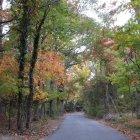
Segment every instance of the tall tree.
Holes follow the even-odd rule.
[[[26,128],[29,128],[30,127],[31,111],[33,99],[34,93],[34,75],[35,65],[37,61],[38,54],[39,48],[39,44],[41,35],[42,27],[48,14],[50,10],[50,6],[51,6],[48,2],[44,10],[43,15],[40,20],[38,24],[36,25],[35,38],[34,36],[33,49],[32,56],[30,64],[29,75],[29,87],[30,91],[27,102],[27,115]]]
[[[21,5],[21,8],[22,12],[21,19],[19,22],[19,48],[18,46],[19,50],[19,54],[20,52],[19,59],[19,67],[18,76],[19,82],[18,89],[19,87],[18,100],[18,105],[17,122],[17,128],[20,130],[22,130],[22,123],[24,104],[23,100],[24,88],[24,78],[25,74],[24,74],[26,58],[27,51],[28,45],[28,40],[30,24],[31,12],[30,14],[31,10],[31,6],[29,5],[33,4],[33,1],[27,0],[23,1],[21,1],[17,3]]]

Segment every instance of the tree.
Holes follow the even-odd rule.
[[[18,61],[19,65],[18,76],[19,83],[18,87],[19,91],[18,96],[18,106],[17,123],[17,128],[20,130],[22,130],[22,126],[23,127],[21,123],[23,121],[22,118],[24,105],[23,104],[24,84],[24,80],[25,72],[24,74],[26,59],[26,57],[28,46],[27,40],[29,35],[30,21],[31,16],[31,12],[30,12],[31,10],[30,1],[32,5],[32,1],[26,0],[24,1],[20,1],[15,4],[19,4],[21,5],[20,10],[21,16],[20,14],[19,21],[17,21],[19,24],[17,28],[18,28],[19,34],[19,47],[18,45],[19,52],[19,54],[20,52]]]
[[[40,48],[41,46],[40,42],[42,37],[41,34],[42,30],[48,30],[48,32],[44,33],[48,35],[47,36],[53,33],[56,33],[52,36],[54,37],[55,49],[58,49],[59,45],[57,42],[56,38],[58,38],[61,42],[61,40],[65,40],[66,36],[71,36],[66,34],[69,32],[70,34],[70,31],[66,30],[66,31],[58,28],[61,27],[62,29],[62,25],[60,24],[64,24],[63,29],[66,25],[62,19],[62,21],[58,18],[60,17],[56,17],[56,21],[58,21],[55,23],[54,19],[51,19],[51,14],[54,14],[53,12],[58,12],[58,16],[60,16],[62,13],[62,17],[66,20],[63,16],[64,16],[63,13],[60,12],[60,8],[61,9],[66,6],[65,2],[61,1],[57,1],[49,3],[44,1],[47,7],[44,8],[39,14],[41,15],[43,12],[43,15],[39,21],[36,21],[35,27],[36,27],[33,40],[34,40],[33,45],[32,56],[30,64],[29,77],[29,86],[30,92],[28,97],[27,110],[27,117],[26,128],[29,128],[31,113],[31,108],[33,99],[34,91],[34,77],[35,63],[36,65],[39,50],[39,46]],[[52,25],[48,26],[49,25],[45,25],[45,20],[48,16],[48,22],[52,22],[53,26],[53,29],[51,29],[52,27]],[[67,17],[70,18],[67,15],[69,14],[69,10],[67,8],[67,12],[65,9],[66,15]],[[54,17],[55,16],[56,16],[56,13],[55,13]],[[44,36],[43,38],[45,39]],[[65,38],[64,36],[65,34]]]
[[[43,15],[40,20],[38,24],[39,25],[36,25],[35,37],[34,38],[33,49],[32,56],[30,64],[29,75],[29,86],[30,92],[28,97],[27,106],[27,117],[26,128],[29,128],[30,126],[30,124],[31,110],[33,98],[34,92],[34,75],[33,77],[35,66],[37,59],[39,47],[40,36],[41,34],[41,29],[44,23],[48,13],[50,10],[50,4],[47,4],[47,8],[46,6],[45,9],[43,13]]]

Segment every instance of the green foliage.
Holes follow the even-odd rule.
[[[90,73],[90,72],[89,68],[85,67],[82,68],[77,70],[77,72],[74,78],[74,81],[80,83],[81,85],[84,84],[85,80],[86,82],[89,77]]]
[[[0,94],[7,96],[8,95],[17,94],[18,92],[17,81],[18,80],[10,77],[8,77],[4,79],[0,79]]]
[[[133,118],[130,116],[126,115],[122,115],[122,117],[120,117],[118,121],[122,123],[125,123],[131,121]]]
[[[65,92],[53,91],[48,91],[49,95],[48,93],[48,100],[56,100],[54,99],[64,100],[66,96],[66,93]]]
[[[84,105],[83,103],[84,109],[86,113],[98,118],[102,118],[106,113],[106,109],[104,104],[105,100],[105,83],[104,83],[100,81],[97,82],[96,80],[98,79],[93,79],[87,87],[85,87],[83,95],[83,99]],[[97,83],[92,83],[95,82]]]
[[[65,111],[68,112],[74,112],[75,110],[75,102],[74,101],[70,101],[66,103],[65,106]]]
[[[65,105],[65,111],[68,112],[82,111],[83,109],[83,102],[80,100],[75,101],[71,100],[72,101],[67,101]]]

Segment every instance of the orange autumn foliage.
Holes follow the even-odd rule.
[[[2,58],[0,58],[0,77],[7,77],[12,76],[10,77],[17,78],[18,76],[18,67],[19,69],[18,63],[15,57],[14,58],[14,53],[12,52],[6,52],[8,53],[4,54]],[[29,64],[27,63],[26,62],[25,67],[24,71],[25,75],[28,75],[29,69]]]
[[[0,77],[9,77],[10,76],[14,78],[17,77],[18,65],[18,64],[14,57],[13,58],[13,53],[6,53],[8,54],[4,54],[4,55],[0,60]]]
[[[47,80],[52,80],[52,79],[56,81],[57,86],[59,86],[65,82],[66,80],[65,69],[63,65],[63,62],[61,58],[60,54],[57,53],[52,51],[44,52],[43,53],[40,49],[38,56],[37,63],[36,61],[35,74],[34,78],[35,84],[35,94],[33,98],[34,100],[38,100],[43,101],[47,99],[48,99],[48,94],[45,90],[45,84]]]
[[[0,97],[7,98],[8,96],[8,98],[12,96],[12,97],[16,95],[17,91],[17,78],[18,72],[17,74],[18,68],[18,64],[12,52],[8,53],[10,52],[6,52],[6,53],[2,55],[4,56],[0,58]]]
[[[38,57],[37,63],[36,64],[36,68],[35,83],[37,86],[38,82],[40,82],[44,85],[46,80],[48,80],[55,79],[55,81],[57,82],[57,86],[58,85],[62,83],[66,80],[65,72],[65,68],[64,68],[62,59],[61,58],[60,54],[56,53],[57,52],[49,51],[44,53],[40,50]]]
[[[33,97],[33,100],[39,100],[43,101],[47,99],[48,99],[48,95],[47,92],[44,92],[38,89],[36,89],[35,94]]]
[[[40,50],[36,65],[34,77],[35,85],[35,91],[34,100],[46,100],[48,97],[46,92],[44,92],[46,81],[52,79],[56,81],[57,86],[61,85],[62,84],[66,81],[65,69],[63,65],[64,64],[61,58],[60,54],[51,51],[44,53],[43,54]],[[0,60],[0,78],[3,79],[15,79],[15,82],[17,83],[11,83],[14,81],[10,80],[9,80],[4,81],[8,84],[13,85],[11,84],[17,85],[18,83],[16,82],[18,77],[18,63],[15,57],[14,58],[14,53],[10,52],[6,52]],[[28,79],[29,67],[29,63],[26,63],[25,69],[24,71],[26,80],[25,78],[25,82],[27,82],[24,84],[28,85]]]
[[[131,85],[134,86],[137,84],[138,80],[136,76],[134,74],[131,79]]]

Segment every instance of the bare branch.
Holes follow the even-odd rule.
[[[11,20],[0,21],[0,26],[2,24],[6,24],[11,22],[15,19],[9,19]]]

